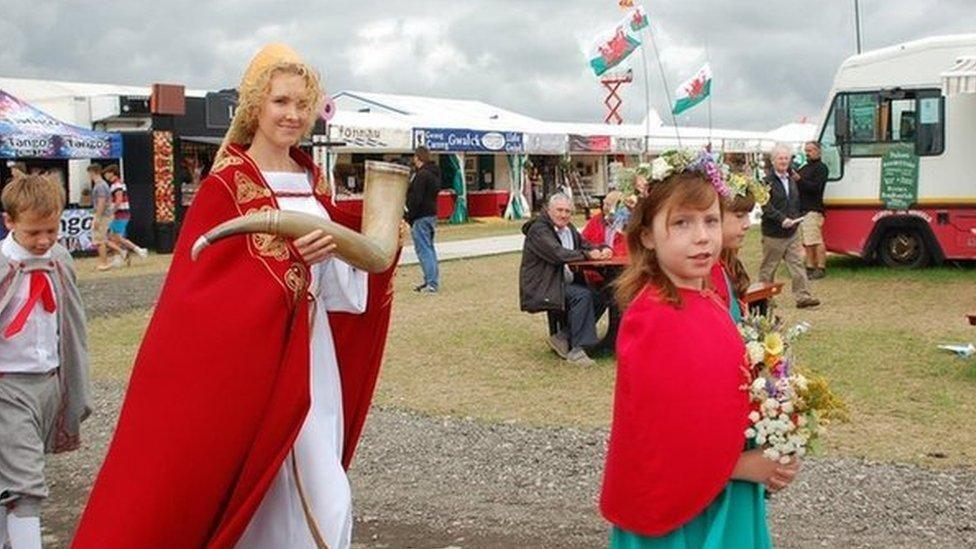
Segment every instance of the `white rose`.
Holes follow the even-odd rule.
[[[755,423],[759,421],[761,417],[758,411],[753,411],[748,415],[749,420],[753,423]]]
[[[782,411],[787,414],[788,414],[792,413],[794,408],[792,402],[787,401],[783,403],[782,407]]]
[[[749,439],[755,438],[757,434],[755,430],[751,428],[745,430],[745,437]]]
[[[667,177],[672,173],[673,169],[667,161],[662,157],[656,157],[651,164],[651,178],[654,180],[660,181]]]
[[[761,393],[765,390],[766,384],[765,379],[761,378],[758,378],[753,381],[751,388],[752,393]]]
[[[765,349],[763,345],[756,341],[750,341],[747,345],[747,349],[751,365],[752,364],[757,364],[763,361],[765,354]]]

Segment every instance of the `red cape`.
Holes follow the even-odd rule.
[[[309,350],[308,267],[289,241],[264,235],[233,236],[212,246],[194,263],[188,255],[192,244],[203,232],[232,217],[278,206],[255,163],[239,147],[231,147],[205,180],[184,223],[163,289],[140,349],[114,437],[72,544],[76,548],[233,547],[246,527],[297,436],[309,408]],[[387,335],[392,297],[392,278],[395,266],[385,273],[369,276],[368,303],[364,315],[329,313],[342,383],[345,428],[343,465],[348,468],[370,404]],[[359,230],[358,217],[332,207],[321,175],[307,154],[295,149],[291,156],[314,175],[315,194],[335,221]]]
[[[717,261],[712,267],[710,275],[711,286],[728,309],[731,303],[731,298],[728,283],[726,279],[726,269],[721,261]]]
[[[746,348],[728,314],[713,292],[681,290],[683,304],[680,309],[659,301],[653,288],[645,288],[628,308],[621,322],[617,343],[618,366],[611,431],[601,499],[601,511],[609,521],[627,531],[649,536],[666,535],[698,515],[724,488],[744,447],[749,400],[741,387],[745,380],[742,370]]]

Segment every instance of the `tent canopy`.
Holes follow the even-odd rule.
[[[108,159],[122,157],[122,141],[121,134],[95,131],[71,125],[54,118],[0,89],[0,158],[91,159]]]

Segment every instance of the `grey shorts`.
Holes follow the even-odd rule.
[[[0,373],[0,505],[12,502],[23,496],[46,498],[48,493],[44,475],[45,443],[54,425],[60,401],[60,381],[56,370],[49,374]]]

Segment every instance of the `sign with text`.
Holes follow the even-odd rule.
[[[76,252],[93,250],[97,248],[92,242],[93,210],[89,209],[65,209],[62,213],[60,221],[60,231],[58,241],[70,252]]]
[[[343,142],[346,149],[364,149],[411,150],[411,134],[408,129],[356,127],[337,125],[330,125],[329,130],[329,140]]]
[[[589,136],[569,134],[569,146],[570,152],[602,152],[607,153],[611,151],[611,137],[608,135],[587,135]]]
[[[917,201],[918,191],[919,161],[912,145],[891,147],[882,158],[881,169],[880,198],[887,209],[893,209],[902,210],[910,208]]]
[[[460,129],[418,128],[413,131],[413,141],[414,147],[425,146],[430,150],[436,152],[475,152],[498,153],[520,153],[524,150],[523,143],[523,134],[518,132],[484,131]]]

